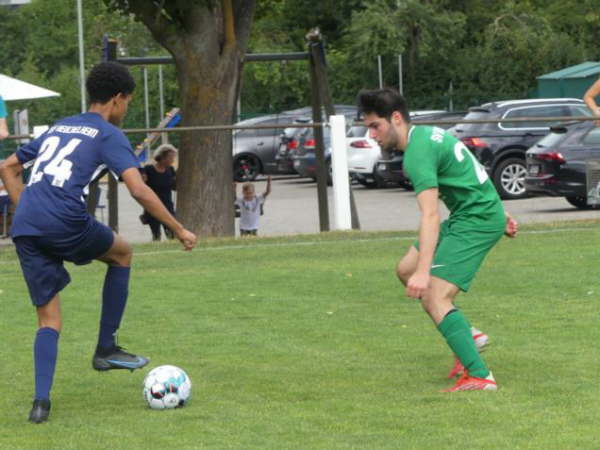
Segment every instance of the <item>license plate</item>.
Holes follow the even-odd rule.
[[[299,160],[295,160],[293,166],[294,164],[294,168],[295,168],[299,167],[300,163],[300,161]]]
[[[282,143],[280,145],[278,153],[281,155],[285,154],[287,150],[287,144]]]
[[[538,165],[529,165],[528,170],[529,174],[533,176],[537,176],[540,172],[540,166]]]

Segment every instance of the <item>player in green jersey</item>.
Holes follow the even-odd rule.
[[[397,275],[405,286],[407,295],[420,301],[458,360],[453,372],[463,372],[456,385],[446,391],[479,390],[497,390],[497,385],[492,374],[481,357],[476,344],[477,334],[487,337],[472,327],[462,312],[455,307],[454,300],[461,290],[466,292],[486,255],[504,234],[514,238],[517,232],[517,224],[504,209],[498,195],[485,170],[464,144],[441,128],[411,125],[406,100],[392,88],[360,92],[359,107],[371,138],[377,141],[382,149],[397,149],[404,152],[403,167],[414,187],[421,214],[418,242],[411,248],[398,264]],[[450,212],[449,219],[440,223],[438,198],[442,200]]]

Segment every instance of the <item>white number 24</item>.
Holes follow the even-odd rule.
[[[44,140],[41,146],[38,157],[33,167],[31,176],[28,185],[34,184],[38,182],[42,179],[44,174],[53,176],[52,185],[62,188],[65,182],[69,180],[72,174],[71,170],[73,163],[65,158],[71,154],[77,147],[81,143],[81,139],[73,138],[55,154],[60,143],[60,138],[56,136],[51,136]],[[45,162],[48,162],[42,170],[40,170],[40,165]]]
[[[457,142],[454,147],[454,151],[456,159],[460,162],[464,160],[466,154],[471,158],[476,175],[478,180],[481,185],[489,178],[487,173],[485,169],[479,162],[468,148],[461,142]]]

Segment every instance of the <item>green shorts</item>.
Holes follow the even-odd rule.
[[[440,224],[439,237],[430,273],[434,276],[445,280],[455,285],[463,291],[468,291],[471,283],[484,260],[487,254],[501,238],[504,233],[504,228],[493,230],[483,230],[458,224],[450,224],[447,220]],[[413,246],[419,251],[419,245],[418,240]]]

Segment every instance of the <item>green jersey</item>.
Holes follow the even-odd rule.
[[[463,143],[441,128],[426,126],[412,126],[409,131],[408,144],[404,152],[403,169],[410,179],[417,194],[427,189],[438,188],[440,197],[450,212],[449,223],[473,225],[480,229],[494,229],[503,228],[505,223],[504,209],[496,190],[485,169]]]

